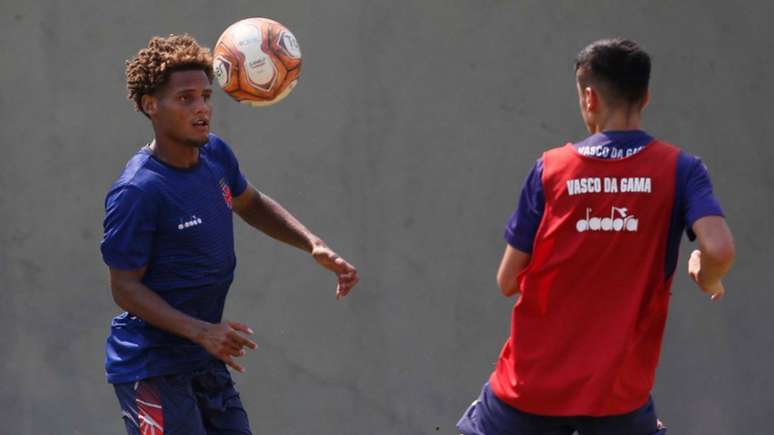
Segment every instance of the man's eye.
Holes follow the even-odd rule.
[[[189,96],[183,95],[178,97],[179,101],[184,102],[186,102],[190,100]]]
[[[206,102],[210,100],[211,99],[211,95],[207,94],[203,96],[204,101]]]

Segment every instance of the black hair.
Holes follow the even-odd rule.
[[[575,66],[578,82],[583,87],[591,85],[597,85],[602,96],[611,104],[618,104],[623,103],[630,105],[642,103],[646,95],[649,83],[651,64],[650,57],[636,42],[626,39],[616,38],[595,41],[583,49],[576,57]]]
[[[212,64],[212,56],[209,49],[199,45],[194,38],[186,34],[165,37],[152,37],[147,47],[142,49],[133,57],[126,61],[126,70],[128,97],[134,104],[136,110],[143,113],[141,100],[143,95],[152,95],[167,82],[172,72],[188,70],[203,70],[211,84],[213,79]]]

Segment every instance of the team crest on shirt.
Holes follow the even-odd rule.
[[[224,179],[220,179],[219,184],[221,188],[223,197],[226,204],[229,209],[232,209],[233,204],[233,200],[231,191],[228,185],[225,181]]]

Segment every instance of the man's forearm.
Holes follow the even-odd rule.
[[[310,253],[316,243],[321,243],[320,239],[311,232],[289,212],[278,203],[268,196],[256,191],[256,194],[251,197],[249,202],[238,213],[245,222],[273,238],[296,247]]]
[[[206,329],[208,323],[190,316],[172,307],[160,296],[139,282],[112,283],[113,297],[117,304],[131,314],[137,316],[146,322],[160,329],[196,342]]]
[[[701,266],[698,274],[697,281],[700,285],[716,283],[722,279],[729,271],[734,261],[735,255],[735,248],[733,238],[723,218],[716,216],[710,216],[701,219],[694,223],[694,232],[696,233],[701,254],[700,259]]]
[[[721,280],[729,271],[733,263],[733,254],[728,254],[718,255],[712,252],[702,251],[701,252],[701,267],[698,276],[698,284],[702,286],[715,283]]]
[[[497,281],[503,295],[509,297],[519,292],[518,274],[527,266],[531,257],[530,254],[515,248],[508,244],[503,255],[497,274]]]

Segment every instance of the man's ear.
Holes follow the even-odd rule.
[[[158,103],[156,98],[152,95],[146,95],[141,96],[141,107],[144,113],[149,116],[156,113],[158,106],[157,108]]]
[[[598,110],[600,101],[598,93],[590,86],[583,87],[584,101],[586,112],[595,112]]]
[[[650,93],[649,89],[647,90],[646,90],[642,103],[641,110],[645,109],[649,103],[650,99]]]

